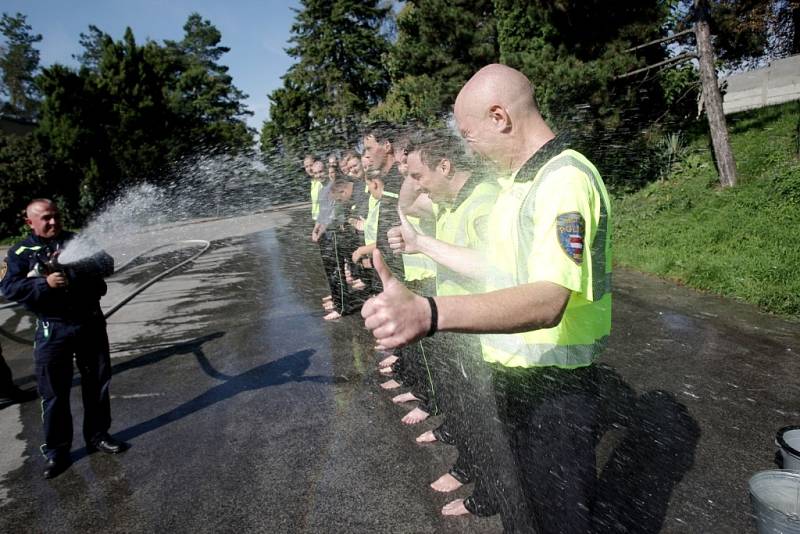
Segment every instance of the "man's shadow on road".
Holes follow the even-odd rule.
[[[695,449],[701,433],[699,426],[683,404],[679,403],[671,393],[661,390],[648,391],[638,396],[615,371],[604,365],[599,365],[600,394],[603,402],[599,440],[603,433],[613,429],[622,430],[622,436],[613,449],[599,474],[593,516],[593,530],[597,533],[654,533],[660,531],[665,520],[673,490],[693,465]]]
[[[316,351],[312,349],[302,350],[263,364],[234,376],[225,375],[214,369],[200,349],[200,345],[210,339],[221,337],[223,333],[216,333],[185,343],[144,355],[114,367],[114,374],[133,368],[151,364],[176,354],[191,353],[197,357],[203,370],[208,376],[224,381],[205,392],[165,413],[113,434],[115,438],[126,442],[202,410],[217,403],[231,398],[242,392],[256,390],[292,382],[311,382],[323,384],[333,384],[338,382],[337,377],[325,376],[304,376]],[[76,461],[86,455],[85,448],[78,451],[73,459]]]
[[[157,363],[173,356],[185,354],[193,354],[197,360],[205,374],[212,378],[221,379],[228,379],[229,377],[215,370],[203,352],[202,347],[205,343],[215,340],[224,336],[225,332],[215,332],[197,338],[187,342],[184,342],[138,356],[134,358],[118,364],[113,365],[111,374],[116,375],[125,371]],[[79,377],[78,377],[73,385],[79,384]]]

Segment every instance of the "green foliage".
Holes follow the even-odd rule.
[[[617,263],[680,281],[694,287],[751,302],[771,312],[800,317],[800,279],[797,275],[797,266],[800,262],[800,234],[796,231],[800,205],[800,162],[794,155],[794,132],[800,111],[796,102],[730,116],[732,146],[736,156],[740,182],[736,188],[719,189],[708,138],[704,133],[693,138],[685,154],[666,181],[651,184],[634,194],[622,197],[615,202],[614,231],[615,257]]]
[[[663,180],[668,177],[684,158],[686,151],[682,134],[678,132],[673,132],[663,136],[658,142],[656,156],[658,160],[659,174],[659,178]]]
[[[405,76],[393,84],[385,100],[371,110],[369,114],[369,120],[379,120],[397,124],[401,124],[414,121],[431,125],[437,121],[443,111],[442,102],[445,98],[442,92],[442,85],[426,74],[418,76]]]
[[[533,82],[538,103],[544,115],[557,130],[573,132],[577,137],[577,144],[595,160],[612,186],[643,183],[655,176],[656,170],[642,154],[649,151],[647,131],[653,121],[662,118],[667,109],[665,94],[658,77],[646,76],[617,79],[621,75],[663,59],[668,55],[665,47],[652,46],[633,52],[628,51],[632,46],[661,37],[669,14],[669,4],[660,0],[631,3],[623,0],[603,1],[599,0],[532,3],[521,0],[494,0],[501,61],[524,72]]]
[[[800,53],[800,0],[704,0],[700,3],[705,9],[714,41],[715,55],[722,66],[728,70],[757,65],[765,60]],[[692,27],[697,14],[694,6],[695,0],[677,0],[673,2],[675,27],[679,30]]]
[[[167,96],[170,107],[183,123],[183,129],[191,132],[187,136],[192,143],[241,149],[249,147],[253,133],[247,128],[243,118],[253,113],[244,108],[243,102],[248,96],[234,86],[227,67],[218,62],[230,48],[219,46],[222,36],[218,29],[207,20],[203,20],[199,14],[192,13],[183,28],[185,33],[181,42],[166,41],[165,46],[174,79]]]
[[[451,107],[460,88],[474,72],[487,64],[497,62],[499,54],[493,4],[491,0],[411,0],[406,2],[397,19],[397,39],[387,55],[386,64],[393,84],[381,110],[374,112],[381,118],[397,117],[400,121],[410,118],[430,122],[430,114],[437,115]],[[414,94],[418,89],[422,95]]]
[[[222,36],[210,22],[193,13],[184,27],[185,35],[181,41],[168,41],[162,46],[152,40],[138,45],[131,30],[127,30],[122,40],[117,42],[94,26],[80,38],[86,52],[78,57],[83,67],[77,72],[59,65],[45,69],[39,79],[44,97],[37,135],[50,158],[47,182],[71,184],[63,191],[68,203],[78,218],[86,216],[116,194],[121,187],[146,180],[155,183],[169,179],[170,165],[199,150],[239,151],[248,149],[252,143],[252,134],[242,118],[248,113],[241,102],[246,96],[234,86],[225,66],[218,61],[229,49],[218,46]]]
[[[20,215],[30,199],[43,196],[46,190],[44,180],[46,172],[46,159],[40,146],[32,134],[22,135],[10,135],[0,134],[0,236],[14,236],[19,235],[22,222]]]
[[[376,0],[302,0],[292,29],[291,46],[287,53],[298,60],[283,77],[284,85],[269,95],[271,103],[270,118],[262,128],[261,147],[266,150],[277,146],[290,155],[297,155],[307,146],[322,150],[332,146],[341,147],[343,143],[356,137],[357,125],[370,108],[382,99],[388,88],[388,77],[381,60],[389,47],[388,39],[381,32],[390,10]]]
[[[42,40],[42,36],[38,34],[32,34],[32,27],[27,24],[25,15],[18,13],[13,17],[4,12],[0,24],[0,30],[6,42],[0,49],[0,70],[2,74],[0,86],[0,93],[10,98],[3,107],[3,111],[15,115],[28,118],[35,117],[38,101],[38,93],[34,80],[37,71],[39,67],[39,51],[34,48],[34,44]]]

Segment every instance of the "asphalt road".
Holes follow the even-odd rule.
[[[426,486],[447,468],[454,452],[441,445],[419,447],[412,439],[436,420],[407,428],[398,421],[407,409],[390,404],[390,394],[381,391],[370,340],[356,317],[325,324],[318,299],[327,292],[318,255],[307,239],[307,208],[146,230],[108,248],[120,260],[156,244],[189,239],[210,239],[213,248],[193,264],[148,289],[108,321],[115,375],[112,382],[112,432],[133,446],[121,456],[88,455],[78,439],[73,446],[74,466],[55,480],[41,480],[39,405],[33,402],[0,410],[0,532],[128,532],[499,533],[498,519],[442,518],[438,510],[453,497],[435,493]],[[800,325],[761,314],[748,306],[701,294],[637,274],[618,270],[615,274],[614,330],[610,349],[601,361],[606,405],[606,431],[598,448],[599,526],[606,532],[752,532],[746,481],[755,472],[773,467],[774,433],[782,426],[800,423]],[[113,277],[103,307],[110,307],[135,286],[187,254],[189,246],[175,246],[177,251],[138,261]],[[34,385],[29,347],[2,339],[4,353],[21,387]],[[30,338],[31,321],[18,311],[1,311],[0,326]],[[81,405],[78,391],[73,394],[74,427],[81,428]]]

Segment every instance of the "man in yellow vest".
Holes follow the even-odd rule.
[[[453,500],[442,509],[443,515],[457,515],[465,509],[481,517],[500,513],[504,528],[510,532],[525,531],[530,519],[506,433],[498,424],[490,370],[482,360],[480,341],[477,336],[445,332],[433,339],[431,349],[437,395],[445,415],[443,425],[418,437],[419,442],[450,438],[459,451],[455,464],[430,486],[438,492],[450,492],[469,482],[475,482],[472,494],[466,499]],[[409,174],[414,188],[404,187],[400,200],[401,214],[435,215],[435,235],[420,235],[403,217],[403,224],[391,232],[390,243],[394,252],[419,253],[436,261],[436,296],[466,295],[484,292],[485,261],[481,252],[488,238],[488,220],[499,191],[498,183],[487,179],[467,158],[461,143],[446,131],[430,131],[412,138],[408,156]]]
[[[593,389],[594,360],[602,353],[610,333],[611,313],[610,201],[600,175],[590,161],[558,140],[538,111],[530,82],[522,73],[502,65],[488,65],[473,76],[462,89],[455,102],[455,118],[461,134],[473,151],[494,162],[501,190],[489,220],[490,243],[485,256],[492,263],[485,294],[426,298],[415,295],[390,275],[377,252],[373,263],[383,279],[384,292],[366,303],[362,310],[366,327],[374,333],[379,349],[401,346],[438,330],[480,334],[485,359],[492,364],[499,415],[512,433],[517,464],[537,532],[589,532],[594,490],[596,484],[594,438],[597,402]]]

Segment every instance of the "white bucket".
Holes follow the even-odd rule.
[[[800,426],[788,426],[779,430],[776,437],[776,443],[780,448],[780,453],[782,457],[782,468],[789,470],[800,471]]]
[[[749,491],[753,514],[759,534],[800,534],[800,473],[786,470],[770,470],[757,473],[749,480]]]

